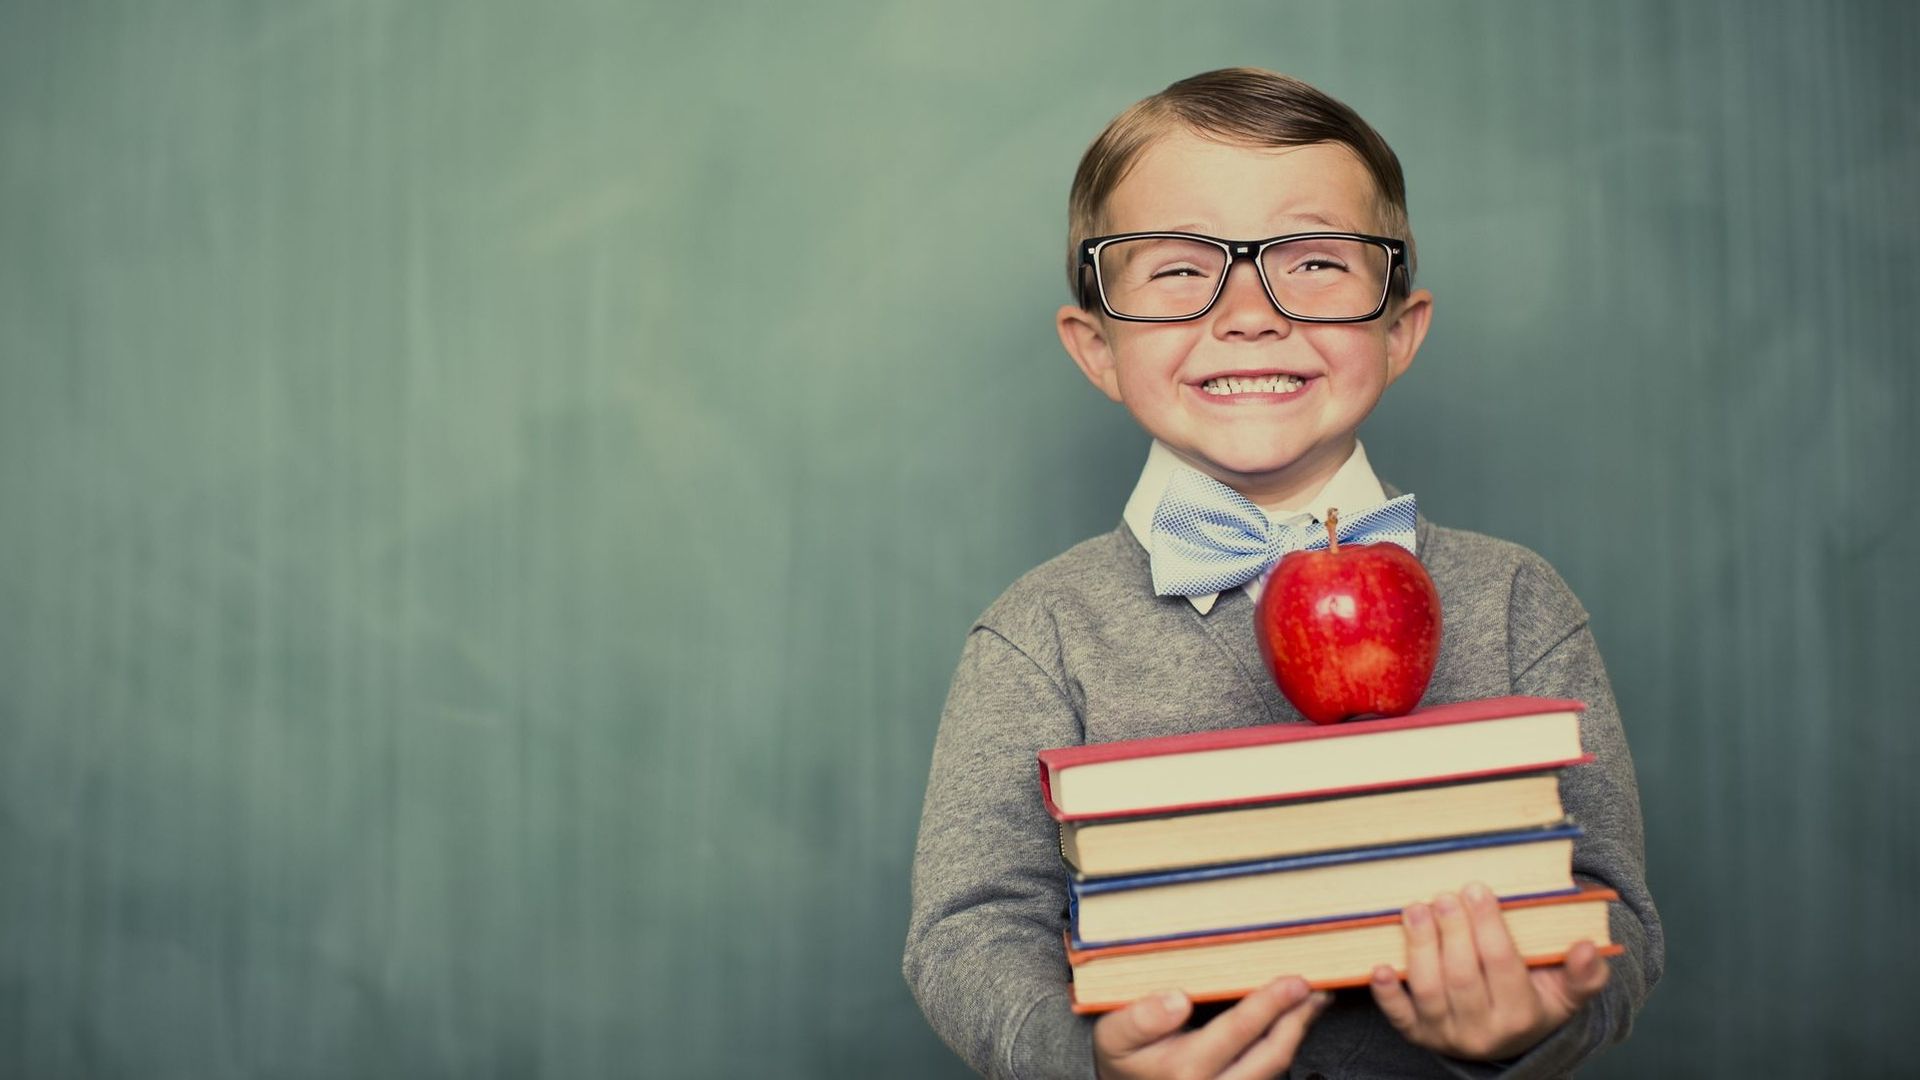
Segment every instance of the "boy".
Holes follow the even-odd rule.
[[[1067,875],[1037,786],[1035,752],[1046,747],[1299,720],[1258,657],[1251,615],[1272,550],[1194,551],[1194,531],[1173,542],[1184,523],[1233,521],[1257,542],[1314,528],[1331,505],[1343,523],[1400,493],[1376,479],[1355,433],[1387,387],[1408,369],[1427,330],[1433,297],[1410,286],[1415,263],[1400,164],[1380,136],[1347,107],[1295,79],[1244,67],[1187,78],[1120,114],[1085,154],[1071,188],[1069,270],[1078,301],[1057,314],[1061,342],[1085,376],[1154,436],[1145,469],[1119,526],[1026,573],[984,612],[970,633],[941,718],[920,830],[903,972],[934,1028],[973,1067],[992,1076],[1554,1076],[1624,1035],[1663,966],[1662,930],[1646,885],[1638,791],[1612,694],[1582,606],[1542,557],[1513,544],[1417,519],[1411,545],[1439,587],[1445,620],[1442,653],[1423,705],[1515,693],[1585,700],[1582,739],[1598,760],[1563,774],[1563,799],[1587,832],[1574,849],[1575,876],[1617,889],[1610,932],[1626,951],[1609,963],[1583,942],[1561,966],[1527,970],[1514,953],[1497,906],[1476,883],[1406,910],[1409,964],[1405,986],[1382,967],[1369,991],[1310,995],[1299,979],[1281,977],[1201,1024],[1183,995],[1154,995],[1094,1020],[1072,1015],[1061,934]]]

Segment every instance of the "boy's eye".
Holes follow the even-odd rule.
[[[1378,244],[1341,237],[1313,237],[1277,244],[1267,249],[1263,258],[1269,280],[1289,278],[1303,285],[1311,284],[1317,288],[1332,287],[1335,281],[1383,278],[1388,267],[1388,249]]]
[[[1107,246],[1100,256],[1102,274],[1109,283],[1134,283],[1139,286],[1152,285],[1159,288],[1190,287],[1218,276],[1225,254],[1211,244],[1174,237],[1145,237],[1121,240]]]
[[[1349,268],[1346,264],[1335,259],[1323,257],[1307,257],[1297,261],[1288,272],[1292,273],[1322,271],[1344,271]]]

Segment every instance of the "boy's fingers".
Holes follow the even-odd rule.
[[[1440,953],[1449,1011],[1457,1021],[1473,1030],[1480,1030],[1492,1006],[1472,926],[1465,907],[1458,895],[1447,893],[1439,896],[1434,903],[1435,919],[1439,929]]]
[[[1407,973],[1406,982],[1418,1019],[1423,1023],[1436,1024],[1443,1022],[1449,1014],[1446,990],[1442,974],[1439,941],[1431,910],[1426,904],[1409,905],[1403,916],[1407,939]]]
[[[1551,1017],[1563,1022],[1606,985],[1610,974],[1608,963],[1588,941],[1582,941],[1571,948],[1562,964],[1532,969],[1530,975],[1534,989],[1545,1003]]]
[[[1169,991],[1138,999],[1123,1009],[1106,1014],[1095,1024],[1094,1037],[1096,1047],[1110,1056],[1125,1055],[1156,1042],[1178,1030],[1191,1011],[1191,1003],[1183,993]]]
[[[1283,1075],[1291,1064],[1309,1026],[1331,1003],[1331,994],[1318,992],[1284,1012],[1269,1028],[1268,1032],[1220,1074],[1218,1080],[1266,1080]]]
[[[1604,988],[1610,977],[1610,966],[1590,941],[1583,940],[1575,945],[1569,952],[1566,959],[1567,985],[1571,1002],[1576,1007],[1597,994]]]
[[[1297,977],[1284,977],[1270,982],[1215,1018],[1193,1035],[1191,1062],[1202,1075],[1212,1075],[1223,1069],[1265,1034],[1282,1013],[1308,999],[1309,990],[1304,980]]]
[[[1513,942],[1495,895],[1481,883],[1473,883],[1463,892],[1488,990],[1495,1006],[1515,1007],[1531,1002],[1532,990],[1528,969]]]
[[[1375,1002],[1395,1029],[1405,1034],[1411,1033],[1420,1022],[1413,1001],[1391,968],[1381,964],[1374,969],[1370,986]]]

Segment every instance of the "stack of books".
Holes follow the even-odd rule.
[[[1047,808],[1060,825],[1061,852],[1071,874],[1067,944],[1078,1013],[1117,1008],[1149,992],[1177,988],[1198,1001],[1237,998],[1278,975],[1299,975],[1318,989],[1362,985],[1382,963],[1406,973],[1401,909],[1480,880],[1499,897],[1517,948],[1530,964],[1558,963],[1580,939],[1619,953],[1608,937],[1607,890],[1577,886],[1570,857],[1580,827],[1566,817],[1559,795],[1558,770],[1591,761],[1579,742],[1580,701],[1507,696],[1426,708],[1405,716],[1328,726],[1274,725],[1041,751],[1040,777]]]

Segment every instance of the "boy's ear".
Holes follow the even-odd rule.
[[[1403,375],[1410,366],[1428,330],[1432,313],[1433,297],[1429,291],[1422,289],[1411,292],[1398,306],[1387,329],[1388,386]]]
[[[1083,374],[1113,402],[1121,402],[1115,362],[1103,323],[1094,313],[1075,305],[1061,306],[1056,315],[1056,326],[1063,346]]]

